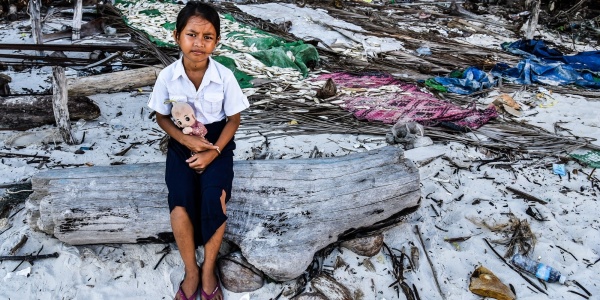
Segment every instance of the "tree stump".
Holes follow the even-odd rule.
[[[396,224],[402,216],[418,207],[420,201],[419,172],[412,162],[404,158],[401,149],[390,146],[379,149],[340,157],[312,159],[234,161],[235,174],[231,199],[227,208],[228,219],[224,238],[236,244],[248,262],[273,279],[284,281],[299,277],[310,264],[317,251],[341,239],[350,238]],[[163,163],[48,170],[37,174],[32,178],[33,193],[28,201],[30,212],[29,222],[32,227],[46,232],[69,244],[132,243],[171,240],[172,236],[170,225]]]

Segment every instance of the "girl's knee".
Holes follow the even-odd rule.
[[[226,194],[225,190],[222,190],[222,193],[220,199],[222,208],[224,215],[226,212],[226,206],[225,202],[227,194]]]
[[[180,217],[187,216],[187,210],[182,206],[175,206],[171,212],[170,215],[172,217]]]

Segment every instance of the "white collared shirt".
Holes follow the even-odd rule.
[[[164,101],[171,100],[181,102],[185,101],[194,107],[196,119],[204,124],[208,124],[222,120],[227,116],[232,116],[244,110],[250,106],[246,96],[244,95],[231,70],[209,57],[209,64],[198,90],[187,76],[183,67],[182,58],[163,69],[159,74],[148,102],[148,107],[163,115],[171,115],[172,104]]]

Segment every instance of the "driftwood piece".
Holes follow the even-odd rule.
[[[47,113],[52,110],[52,95],[46,96],[24,96],[0,97],[0,111],[3,111],[0,115],[0,130],[25,130],[49,124],[54,124],[55,120],[54,115]],[[71,121],[80,119],[91,120],[100,117],[100,109],[92,100],[87,97],[69,97],[67,104]]]
[[[418,206],[420,201],[419,178],[418,170],[412,162],[403,158],[402,150],[389,146],[377,150],[340,157],[311,159],[240,161],[234,163],[235,176],[232,194],[227,210],[228,217],[225,238],[239,246],[247,261],[270,277],[277,280],[289,280],[301,275],[311,262],[315,252],[362,228],[367,232],[372,228],[382,224],[395,224],[400,217]],[[28,201],[30,226],[48,233],[69,244],[160,242],[172,238],[167,203],[167,191],[164,181],[164,163],[145,164],[50,170],[36,174],[32,179],[33,194]]]
[[[42,37],[41,14],[41,0],[30,0],[29,3],[29,8],[28,6],[31,21],[31,25],[32,37],[36,44],[42,44]],[[43,56],[44,52],[40,50],[36,52],[38,56]]]
[[[73,18],[72,35],[72,39],[73,41],[81,39],[80,38],[80,32],[82,20],[82,0],[76,0],[74,4],[74,14]]]
[[[71,131],[71,127],[68,107],[67,105],[68,99],[67,86],[64,68],[59,66],[52,67],[53,75],[53,95],[52,100],[54,116],[56,121],[56,125],[59,130],[64,142],[70,145],[74,145],[76,142]]]
[[[56,258],[59,257],[59,253],[55,252],[50,254],[45,254],[39,255],[41,254],[33,255],[13,256],[0,256],[0,262],[2,261],[9,260],[13,261],[15,260],[19,260],[31,262],[40,259],[52,258]]]
[[[525,33],[525,38],[528,39],[532,39],[534,35],[538,22],[540,11],[540,6],[541,0],[527,0],[526,2],[526,6],[531,8],[531,16],[527,24],[527,27]]]
[[[112,93],[116,92],[129,91],[133,89],[148,86],[152,86],[155,82],[159,73],[162,69],[162,67],[145,67],[142,68],[103,74],[85,77],[69,79],[68,82],[68,92],[70,96],[87,96],[102,93]]]
[[[437,272],[429,256],[428,252],[426,248],[420,231],[418,225],[415,225],[415,230],[419,239],[421,246],[422,247],[433,274],[433,278],[436,285],[438,291],[442,299],[446,299],[445,295],[442,291],[437,278],[438,276]]]

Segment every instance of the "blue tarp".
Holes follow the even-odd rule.
[[[550,62],[536,62],[530,59],[524,59],[518,63],[516,67],[510,67],[506,64],[502,63],[498,63],[491,71],[492,75],[503,78],[509,81],[521,84],[527,84],[538,83],[556,86],[557,85],[563,85],[574,84],[585,87],[592,88],[600,88],[600,78],[596,77],[592,74],[588,72],[579,72],[569,65],[558,62],[548,63]]]
[[[521,55],[530,59],[542,62],[561,62],[570,66],[574,69],[579,71],[586,70],[593,72],[600,72],[600,51],[591,51],[583,52],[573,55],[564,55],[560,51],[548,47],[543,40],[519,40],[511,43],[504,43],[501,45],[504,50],[514,54]]]
[[[547,47],[543,40],[520,40],[515,42],[502,44],[503,49],[514,54],[523,55],[524,59],[520,61],[516,67],[511,67],[504,63],[498,63],[491,71],[491,75],[495,78],[500,77],[508,81],[523,84],[529,84],[536,83],[556,86],[573,84],[584,87],[600,89],[600,51],[582,52],[572,56],[563,55],[560,51]],[[434,77],[435,81],[443,86],[450,92],[461,94],[470,94],[484,88],[488,88],[495,85],[496,80],[488,77],[486,73],[474,67],[468,67],[460,77],[451,75],[447,77]]]
[[[448,91],[459,94],[467,95],[485,88],[489,88],[495,86],[496,82],[495,80],[491,80],[485,72],[475,67],[469,67],[458,77],[434,77],[435,81],[447,88]]]

